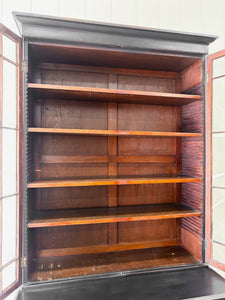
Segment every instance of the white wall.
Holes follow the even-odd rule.
[[[217,34],[219,38],[210,48],[210,52],[214,52],[221,49],[225,48],[225,0],[0,0],[1,5],[0,10],[0,21],[14,31],[18,33],[15,23],[11,14],[12,11],[19,11],[65,17],[116,23],[177,30],[182,31],[188,31],[200,33]]]

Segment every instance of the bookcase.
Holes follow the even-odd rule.
[[[25,155],[24,176],[24,197],[25,207],[24,232],[25,238],[24,255],[27,259],[25,281],[31,282],[56,280],[74,277],[114,273],[120,273],[201,265],[205,260],[204,247],[205,183],[205,57],[208,45],[215,37],[134,28],[33,16],[17,13],[16,18],[21,26],[24,38],[24,61],[28,67],[24,77],[24,150]]]

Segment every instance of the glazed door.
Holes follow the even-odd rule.
[[[208,67],[207,116],[207,195],[206,222],[207,252],[207,262],[213,266],[225,271],[225,49],[208,57]]]
[[[21,211],[22,171],[22,137],[22,127],[20,124],[22,119],[21,94],[21,86],[20,82],[21,78],[21,39],[0,23],[0,179],[0,270],[0,298],[3,299],[18,287],[21,283]]]

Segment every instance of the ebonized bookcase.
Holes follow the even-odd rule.
[[[101,274],[194,265],[204,263],[204,221],[205,207],[204,200],[205,178],[205,58],[209,45],[215,38],[210,36],[186,34],[156,30],[76,21],[15,13],[24,38],[24,61],[27,65],[27,70],[24,74],[24,245],[23,253],[27,261],[23,280],[32,282]]]

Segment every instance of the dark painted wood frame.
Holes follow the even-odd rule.
[[[42,42],[49,44],[56,43],[63,45],[76,45],[87,48],[110,49],[114,51],[121,51],[129,53],[144,53],[148,54],[157,52],[181,56],[186,56],[199,58],[203,58],[208,52],[208,45],[217,38],[216,37],[207,35],[199,35],[170,31],[116,25],[91,22],[85,22],[77,20],[66,19],[22,13],[13,13],[22,35],[26,39],[23,45],[24,51],[24,60],[28,61],[28,44],[33,42],[37,43]],[[24,251],[23,255],[27,257],[27,241],[26,214],[24,209],[23,247]],[[27,125],[24,124],[24,147],[26,150],[26,137]],[[23,274],[23,282],[27,282],[27,267],[25,267]],[[26,202],[26,179],[24,174],[24,202]],[[24,94],[26,90],[26,77],[24,73],[23,79]],[[111,33],[116,34],[116,39],[112,44]],[[27,99],[24,98],[24,106],[26,106]],[[26,173],[26,164],[24,164],[24,170]],[[26,118],[24,114],[24,123],[26,123]],[[58,28],[62,29],[59,32]]]
[[[81,20],[47,16],[18,12],[14,12],[13,14],[19,29],[24,38],[42,41],[55,41],[55,42],[76,44],[90,47],[105,48],[130,52],[144,53],[154,51],[160,52],[161,51],[180,55],[184,54],[192,55],[200,57],[204,54],[208,54],[208,45],[216,39],[217,37],[213,35],[195,34],[175,31],[155,29],[149,29],[145,27],[138,27],[88,21],[87,23]],[[43,29],[46,33],[43,35]],[[113,43],[112,40],[112,32],[113,34]]]

